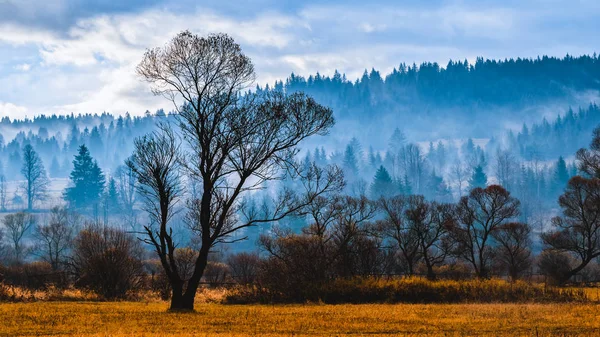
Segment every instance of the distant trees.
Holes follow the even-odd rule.
[[[78,152],[73,161],[73,169],[70,175],[71,185],[66,188],[63,195],[70,207],[81,210],[85,210],[91,207],[95,207],[96,211],[102,199],[105,185],[105,177],[97,162],[92,158],[88,149],[85,145],[80,145]]]
[[[33,208],[35,202],[43,200],[47,197],[47,193],[49,182],[44,166],[40,157],[30,144],[27,144],[23,149],[23,165],[21,169],[21,172],[25,179],[25,182],[21,186],[25,193],[27,200],[27,208],[30,212]]]

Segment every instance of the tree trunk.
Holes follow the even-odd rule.
[[[173,294],[170,311],[194,311],[194,306],[195,296],[207,264],[208,256],[208,249],[201,249],[199,255],[193,275],[187,282],[187,286],[184,293],[181,285],[178,292],[175,291],[175,287],[173,287]],[[176,299],[176,293],[178,294]]]
[[[193,310],[193,302],[191,308],[187,308],[185,305],[183,290],[183,282],[171,283],[172,289],[172,295],[171,300],[170,311],[182,311]]]

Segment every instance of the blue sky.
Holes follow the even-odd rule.
[[[134,70],[145,49],[162,45],[181,30],[188,29],[196,33],[226,32],[233,36],[255,63],[258,84],[272,83],[277,79],[283,79],[293,72],[304,75],[315,73],[330,74],[336,69],[353,79],[372,67],[386,73],[402,62],[436,61],[445,64],[451,59],[474,59],[478,56],[489,58],[552,56],[591,54],[600,47],[600,0],[564,1],[486,1],[293,1],[252,0],[248,1],[190,1],[156,0],[146,1],[72,0],[0,0],[0,116],[21,117],[47,113],[99,113],[104,112],[141,114],[147,109],[153,111],[160,107],[171,108],[162,98],[152,96],[147,85],[134,75]]]

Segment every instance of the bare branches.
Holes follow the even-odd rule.
[[[202,240],[195,268],[183,297],[173,299],[172,306],[193,308],[193,297],[206,266],[210,248],[218,243],[232,242],[229,236],[239,229],[261,222],[276,221],[299,210],[320,195],[340,185],[337,173],[310,173],[316,182],[303,182],[307,192],[302,197],[284,190],[270,215],[262,219],[252,217],[246,223],[237,221],[236,215],[243,205],[242,196],[247,192],[261,187],[267,181],[278,179],[282,170],[290,170],[298,143],[313,135],[325,134],[334,122],[331,110],[316,103],[313,99],[302,94],[287,95],[279,91],[259,96],[255,94],[242,95],[242,91],[255,80],[254,68],[250,60],[232,38],[222,33],[201,38],[185,30],[163,47],[147,51],[137,70],[138,74],[152,85],[153,93],[167,97],[173,102],[178,112],[176,118],[179,134],[185,143],[181,148],[174,146],[174,135],[163,129],[164,140],[143,139],[137,142],[133,162],[137,162],[140,191],[146,198],[147,211],[162,225],[158,233],[147,227],[147,241],[156,247],[165,268],[176,268],[176,264],[165,260],[173,260],[175,245],[166,227],[179,187],[168,183],[179,179],[180,166],[193,179],[203,185],[197,197],[187,202],[188,210],[186,221]],[[154,166],[155,162],[163,163],[161,167]],[[147,152],[156,154],[148,157]]]

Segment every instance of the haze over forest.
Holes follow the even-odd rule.
[[[600,110],[596,104],[600,91],[600,58],[595,54],[560,58],[544,56],[533,59],[490,60],[479,58],[472,65],[466,61],[450,61],[446,64],[426,63],[409,65],[402,63],[389,74],[382,74],[377,69],[366,70],[359,79],[350,79],[336,71],[331,77],[318,74],[291,74],[288,78],[276,81],[274,86],[256,87],[247,90],[261,94],[271,92],[303,92],[333,110],[336,123],[328,135],[310,138],[302,143],[298,159],[307,163],[336,164],[342,168],[347,181],[346,193],[377,196],[379,185],[404,194],[424,194],[429,200],[455,201],[472,187],[499,182],[522,201],[521,218],[539,230],[557,210],[556,200],[569,177],[578,174],[572,158],[577,150],[589,144],[594,127],[600,123]],[[20,185],[23,149],[28,143],[38,153],[51,180],[49,196],[37,202],[34,208],[42,211],[64,203],[63,192],[68,186],[74,158],[81,145],[85,145],[105,176],[105,194],[114,198],[104,220],[127,218],[128,225],[136,227],[143,218],[138,199],[133,192],[131,177],[124,162],[132,153],[134,139],[153,131],[159,122],[173,122],[171,108],[166,106],[162,110],[116,116],[107,112],[100,115],[77,111],[67,115],[40,115],[30,119],[13,119],[4,116],[0,121],[0,174],[5,180],[4,210],[13,211],[27,207]],[[279,182],[251,195],[254,203],[262,204]],[[286,220],[282,224],[298,228],[304,225],[302,220]],[[249,239],[241,246],[251,250],[255,242]],[[88,215],[98,218],[102,212],[96,210]],[[391,178],[391,187],[380,185]]]

